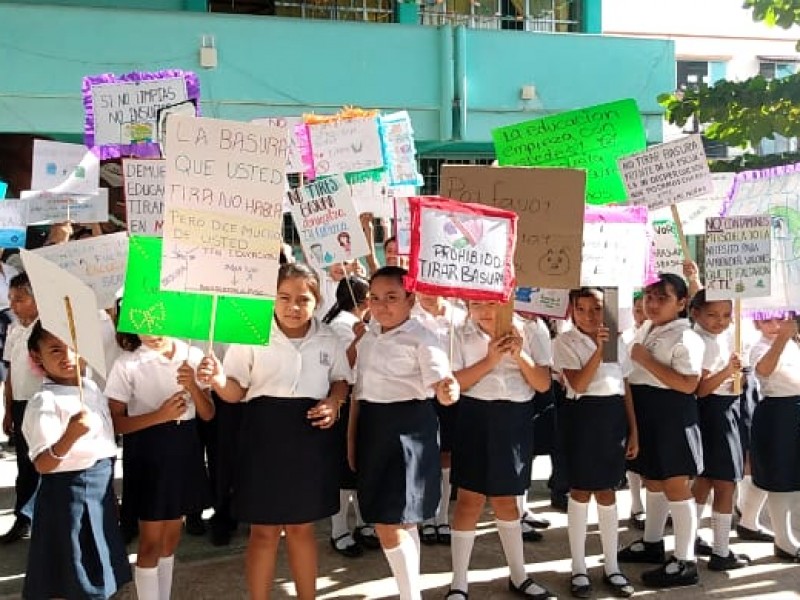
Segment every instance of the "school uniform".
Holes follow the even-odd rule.
[[[233,513],[238,520],[250,523],[270,525],[306,523],[330,516],[339,510],[339,470],[341,458],[335,430],[315,428],[305,416],[309,409],[328,396],[331,382],[351,380],[351,374],[343,345],[331,328],[313,319],[307,336],[297,339],[287,338],[277,325],[273,326],[270,346],[231,345],[224,359],[225,373],[246,389],[240,434],[238,470],[233,492]]]
[[[435,336],[416,319],[410,318],[399,326],[384,333],[378,323],[371,327],[358,343],[354,396],[359,403],[357,430],[357,487],[359,504],[365,521],[369,523],[396,524],[417,523],[435,517],[441,494],[437,415],[432,404],[425,399],[435,396],[434,385],[451,374],[448,358]]]
[[[347,458],[347,446],[348,440],[347,435],[351,401],[352,385],[346,403],[341,407],[339,419],[333,427],[338,441],[338,448],[337,452],[341,458],[341,463],[339,468],[340,476],[340,489],[347,490],[356,490],[356,474],[350,467]],[[340,311],[328,325],[334,332],[346,350],[355,338],[354,325],[361,320],[353,314],[347,311]]]
[[[766,377],[757,375],[761,389],[762,398],[756,406],[753,414],[750,449],[753,481],[757,487],[770,492],[800,492],[800,347],[794,340],[790,340],[785,347],[772,374]],[[762,337],[751,350],[750,361],[754,368],[769,350],[772,343],[769,339]]]
[[[734,392],[733,378],[728,378],[711,394],[705,397],[698,397],[698,415],[702,441],[704,470],[699,475],[709,479],[727,481],[740,481],[744,473],[744,454],[742,449],[740,396]],[[726,368],[734,347],[731,329],[718,335],[712,334],[695,323],[694,330],[703,340],[705,347],[702,367],[711,377]]]
[[[133,495],[134,512],[139,520],[148,521],[173,520],[202,510],[210,504],[210,490],[197,428],[195,404],[189,400],[185,413],[177,420],[152,426],[126,435],[125,452],[123,456],[123,467],[126,471],[125,491]],[[184,361],[196,369],[203,357],[202,351],[179,340],[173,340],[175,350],[171,359],[143,345],[133,352],[124,352],[114,364],[108,376],[105,392],[107,397],[126,404],[127,416],[137,416],[157,411],[168,398],[184,389],[177,383],[177,371]]]
[[[565,376],[566,398],[562,422],[564,434],[567,471],[571,489],[591,491],[615,489],[625,474],[625,456],[628,428],[624,401],[625,379],[631,374],[632,366],[621,338],[618,342],[618,361],[611,363],[601,362],[584,393],[579,393],[569,385],[569,381]],[[558,336],[554,342],[554,369],[563,374],[565,370],[581,370],[597,351],[597,345],[591,337],[575,328]]]
[[[533,449],[532,456],[550,455],[554,457],[560,450],[558,415],[560,408],[559,404],[560,384],[554,380],[549,390],[542,392],[535,392],[533,396],[534,410],[532,433],[533,439]],[[534,360],[538,365],[551,367],[553,363],[552,356],[552,341],[549,330],[543,319],[538,318],[524,322],[523,335],[531,340]],[[554,478],[556,469],[556,459],[554,458]]]
[[[662,480],[677,476],[694,476],[703,471],[702,441],[700,433],[697,400],[694,394],[684,394],[668,387],[638,363],[634,362],[629,379],[636,415],[640,449],[638,457],[630,462],[630,469],[647,479]],[[660,326],[653,326],[649,320],[636,332],[634,343],[642,343],[656,360],[684,375],[701,375],[704,350],[704,345],[700,337],[692,330],[688,320],[680,318]]]
[[[462,390],[459,415],[454,442],[451,477],[455,486],[488,496],[516,496],[526,491],[530,484],[533,447],[531,428],[534,412],[533,389],[524,378],[519,366],[511,356],[504,356],[494,368],[472,387]],[[457,371],[474,365],[486,357],[491,338],[471,320],[456,332],[453,370]],[[523,348],[537,364],[546,358],[541,348],[537,348],[535,339],[523,331]],[[515,319],[515,325],[522,326],[521,321]]]
[[[113,459],[116,455],[113,427],[106,398],[94,382],[85,377],[83,383],[84,405],[90,419],[90,430],[79,438],[53,471],[42,475],[35,505],[35,514],[23,593],[25,599],[76,598],[106,599],[115,594],[120,587],[131,580],[131,570],[117,521],[116,503],[113,488]],[[70,418],[82,409],[77,386],[64,386],[45,379],[42,390],[29,401],[21,430],[28,443],[31,461],[54,445],[66,431]]]

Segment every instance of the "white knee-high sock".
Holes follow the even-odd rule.
[[[351,500],[356,520],[356,527],[360,527],[365,525],[361,513],[357,495],[355,492],[352,492],[352,496]]]
[[[465,531],[451,530],[451,549],[453,576],[451,586],[451,590],[458,590],[468,593],[468,569],[475,538],[475,531]]]
[[[663,492],[656,492],[646,491],[646,519],[643,540],[647,542],[658,542],[663,540],[666,523],[669,512],[669,504]]]
[[[398,587],[400,600],[421,600],[419,564],[419,555],[412,536],[402,536],[400,544],[395,548],[383,550]]]
[[[350,498],[352,494],[352,490],[340,490],[340,510],[331,517],[331,538],[336,539],[348,533],[347,515],[349,506]]]
[[[160,600],[158,567],[146,568],[136,566],[134,570],[134,577],[137,596],[138,600]]]
[[[713,533],[713,553],[722,557],[727,557],[729,553],[729,542],[732,520],[732,514],[727,514],[712,512],[711,520]]]
[[[516,586],[521,585],[527,578],[525,567],[521,524],[519,520],[509,521],[495,520],[502,546],[509,568],[511,582]],[[540,594],[545,592],[545,589],[535,584],[528,588],[528,594]]]
[[[418,560],[417,565],[418,572],[420,567],[421,551],[421,543],[419,533],[419,531],[415,525],[414,527],[408,528],[406,530],[413,540],[416,547]]]
[[[174,555],[166,557],[163,557],[159,559],[157,570],[158,574],[158,584],[160,600],[170,600],[173,580]]]
[[[706,507],[707,507],[707,503],[702,503],[696,502],[696,512],[698,524],[698,528],[700,526],[700,522],[702,519],[704,515]]]
[[[435,521],[437,525],[449,524],[449,510],[451,490],[450,476],[451,468],[441,468],[441,496],[439,505],[437,511]]]
[[[604,568],[606,575],[618,574],[620,571],[617,560],[618,546],[618,513],[616,504],[606,506],[597,504],[598,518],[598,524],[604,557]]]
[[[781,549],[792,554],[796,553],[800,545],[793,535],[791,527],[791,511],[793,503],[797,503],[800,498],[800,492],[786,492],[782,493],[774,492],[769,492],[767,498],[767,506],[774,535],[775,544]]]
[[[570,497],[568,501],[568,535],[572,564],[572,574],[574,575],[587,573],[585,557],[585,550],[587,530],[588,514],[588,503],[579,502]]]
[[[517,496],[517,505],[519,514],[519,518],[522,519],[525,515],[527,511],[527,500],[528,492],[527,490],[521,495]]]
[[[739,484],[739,493],[738,504],[741,514],[740,525],[748,529],[757,531],[759,528],[759,519],[761,511],[767,499],[767,492],[759,488],[753,483],[751,475],[745,475],[743,479]]]
[[[631,514],[644,512],[642,497],[642,480],[640,475],[631,471],[626,472],[631,498]]]
[[[675,537],[675,547],[674,556],[680,560],[687,561],[695,561],[694,546],[697,534],[697,520],[696,505],[693,500],[688,499],[681,501],[673,501],[669,502],[669,509],[672,514]]]

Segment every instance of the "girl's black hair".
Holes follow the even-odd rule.
[[[17,275],[11,278],[9,282],[9,289],[19,289],[23,290],[29,294],[29,295],[33,296],[33,292],[31,284],[28,276],[26,272],[22,272]]]
[[[320,289],[320,282],[316,272],[306,265],[301,263],[287,263],[281,265],[279,269],[277,284],[278,288],[285,280],[297,278],[305,280],[305,281],[315,298],[318,305],[322,303],[322,297]]]
[[[401,286],[405,288],[405,278],[409,272],[405,269],[397,266],[384,266],[376,271],[371,277],[369,281],[370,285],[377,279],[384,278],[393,280]]]
[[[54,335],[43,327],[40,320],[36,320],[31,330],[27,343],[27,348],[29,352],[38,352],[40,349],[40,344],[46,337],[50,336],[55,337]]]
[[[716,301],[709,301],[707,298],[705,289],[700,289],[692,298],[690,304],[690,310],[701,310],[709,304]],[[720,300],[718,301],[731,302],[730,300]]]
[[[678,300],[688,299],[689,293],[687,284],[681,276],[673,273],[658,273],[659,280],[649,285],[645,288],[645,292],[651,290],[658,291],[664,293],[668,292],[668,287],[672,288]],[[688,318],[688,300],[687,305],[678,315],[681,318]]]
[[[322,319],[322,323],[330,323],[343,311],[351,311],[366,301],[369,291],[369,285],[367,281],[357,276],[351,275],[339,281],[336,291],[336,301],[334,305]]]
[[[578,299],[583,298],[596,298],[599,296],[602,300],[603,296],[603,292],[601,289],[593,287],[583,287],[570,290],[569,295],[569,304],[574,306]]]
[[[116,331],[115,336],[115,340],[118,346],[124,351],[133,352],[142,346],[142,342],[138,335],[135,334]],[[118,325],[121,309],[122,299],[117,299],[116,303],[115,320],[114,318],[115,330]]]

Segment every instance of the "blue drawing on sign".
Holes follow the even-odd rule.
[[[334,256],[330,251],[326,252],[324,256],[325,262],[326,264],[329,263],[333,262],[334,258]]]
[[[48,162],[50,163],[47,163],[45,168],[48,175],[56,175],[57,173],[57,168],[58,170],[57,164],[53,162]]]
[[[521,302],[531,302],[533,289],[531,288],[516,288],[515,300]]]

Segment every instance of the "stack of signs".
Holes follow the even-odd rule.
[[[631,288],[644,286],[650,245],[648,235],[647,212],[645,207],[628,206],[624,207],[586,207],[583,243],[583,262],[581,272],[581,286]]]
[[[366,117],[362,118],[343,119],[320,123],[308,124],[309,133],[314,159],[314,166],[317,177],[380,169],[384,168],[383,150],[377,117]]]
[[[705,253],[705,276],[707,300],[720,300],[769,297],[771,292],[771,233],[773,226],[771,218],[767,215],[758,216],[714,217],[707,219]]]
[[[286,127],[258,125],[247,123],[173,115],[167,122],[168,153],[166,171],[161,286],[165,290],[241,296],[275,297],[279,261],[287,144]]]
[[[646,147],[646,137],[638,107],[633,99],[619,101],[563,113],[492,130],[492,135],[499,166],[556,166],[585,169],[587,173],[586,192],[586,202],[590,204],[605,204],[624,201],[626,194],[616,161],[621,156],[642,150]]]
[[[123,171],[127,230],[132,235],[161,236],[163,228],[166,164],[166,159],[122,159]]]
[[[320,269],[369,255],[370,251],[346,183],[341,174],[333,177],[318,180],[306,186],[289,190],[288,195],[292,214],[305,255],[312,266]]]
[[[429,294],[476,300],[491,300],[507,302],[513,290],[514,282],[513,258],[516,239],[517,216],[514,212],[472,204],[467,204],[440,197],[416,197],[410,199],[412,226],[410,269],[407,282],[411,290]]]
[[[417,170],[416,152],[412,127],[410,117],[406,111],[402,111],[381,116],[379,120],[383,145],[384,157],[387,168],[388,184],[392,186],[418,186],[423,184],[422,177]]]

